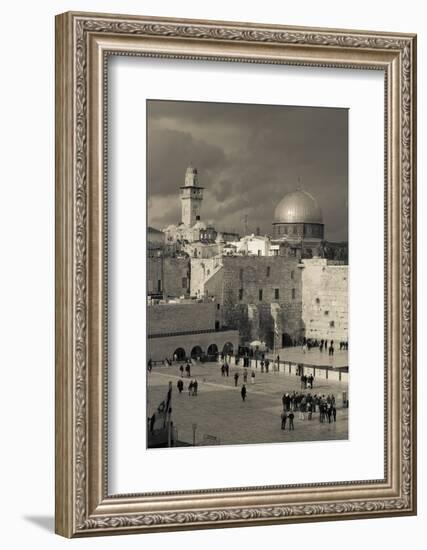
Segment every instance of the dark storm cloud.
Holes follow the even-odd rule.
[[[275,207],[284,194],[299,186],[315,195],[323,212],[326,236],[329,240],[346,240],[348,233],[347,201],[348,195],[347,110],[340,109],[160,101],[149,101],[147,105],[148,135],[148,174],[149,224],[160,227],[180,221],[179,188],[183,183],[186,167],[191,162],[198,168],[200,184],[206,188],[202,209],[202,219],[213,222],[219,228],[243,231],[243,219],[247,214],[249,230],[254,232],[258,226],[262,233],[270,233]]]

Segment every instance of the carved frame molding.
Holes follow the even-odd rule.
[[[415,185],[416,39],[414,35],[272,26],[264,25],[78,13],[67,13],[56,17],[56,418],[56,532],[67,537],[134,532],[156,531],[416,514],[416,339]],[[105,233],[106,203],[106,60],[109,55],[133,55],[251,63],[266,63],[381,70],[385,72],[386,260],[386,374],[385,476],[383,480],[273,487],[256,487],[138,495],[108,495],[106,473],[107,464],[106,343]]]

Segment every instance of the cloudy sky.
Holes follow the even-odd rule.
[[[198,169],[200,185],[205,188],[201,216],[203,221],[212,222],[219,230],[233,230],[242,233],[246,214],[250,233],[255,231],[258,226],[263,234],[271,233],[274,209],[285,193],[294,190],[299,186],[313,194],[318,201],[323,213],[326,239],[331,240],[346,240],[348,236],[348,112],[344,109],[163,101],[149,100],[147,104],[148,138],[148,207],[149,225],[160,229],[169,224],[180,222],[179,188],[183,184],[186,167],[191,163]]]

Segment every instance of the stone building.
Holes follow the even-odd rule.
[[[251,341],[257,339],[264,341],[270,348],[286,346],[303,337],[301,272],[298,259],[284,256],[219,256],[205,260],[191,258],[191,279],[190,294],[194,297],[214,298],[219,312],[221,325],[239,330],[241,345],[247,344]]]
[[[165,249],[165,234],[161,231],[155,228],[149,226],[147,229],[147,255],[156,255]]]
[[[251,234],[243,237],[239,240],[231,243],[236,249],[236,253],[244,255],[262,256],[266,256],[273,255],[271,252],[271,240],[269,236],[263,236]]]
[[[238,331],[220,327],[219,311],[215,302],[211,300],[205,301],[191,301],[187,300],[176,303],[162,303],[148,306],[147,311],[148,343],[148,357],[153,361],[162,361],[166,358],[183,361],[186,357],[201,358],[207,356],[212,359],[219,353],[233,354],[237,351],[238,341]]]
[[[302,319],[306,337],[319,340],[323,339],[334,340],[337,344],[342,341],[348,342],[348,265],[330,265],[326,259],[311,259],[302,261]]]
[[[147,294],[149,298],[161,299],[187,297],[189,296],[190,286],[190,263],[188,257],[181,257],[167,256],[163,254],[161,255],[147,258]]]

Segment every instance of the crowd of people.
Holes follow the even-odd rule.
[[[336,422],[337,413],[335,396],[333,394],[323,395],[292,391],[294,392],[283,394],[282,399],[283,410],[281,414],[281,428],[286,430],[286,421],[289,420],[288,429],[293,431],[294,427],[293,422],[295,412],[298,412],[300,420],[312,420],[314,413],[319,412],[319,423],[329,423]]]

